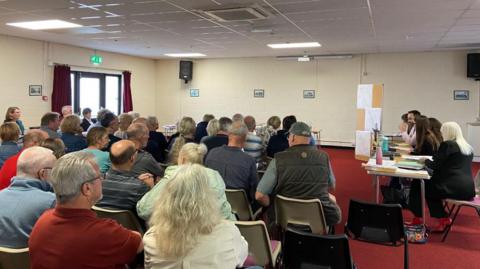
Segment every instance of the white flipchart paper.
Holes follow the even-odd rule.
[[[371,139],[372,139],[370,131],[356,131],[355,146],[355,155],[358,156],[363,156],[370,157],[371,155],[370,148],[371,150]]]
[[[371,108],[372,107],[373,93],[373,84],[359,84],[357,88],[357,109]]]
[[[380,108],[365,108],[365,131],[373,131],[373,129],[381,130],[381,119],[382,109]]]

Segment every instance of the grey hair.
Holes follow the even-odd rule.
[[[185,143],[182,147],[179,153],[179,158],[180,156],[184,158],[185,158],[186,162],[192,164],[203,164],[203,159],[207,152],[207,147],[203,144],[189,143]]]
[[[207,125],[206,130],[208,134],[208,135],[212,136],[217,134],[220,129],[220,127],[219,120],[215,119],[213,119],[209,121]]]
[[[245,137],[248,133],[248,129],[244,122],[242,121],[237,121],[233,122],[229,132],[229,134],[238,136]]]
[[[172,259],[183,257],[190,252],[192,248],[196,245],[200,236],[212,233],[214,227],[221,222],[221,218],[216,196],[213,191],[209,186],[209,178],[205,168],[197,164],[191,165],[181,165],[171,179],[160,193],[152,216],[150,219],[150,225],[154,231],[156,247],[162,255],[167,258]]]
[[[51,180],[57,199],[57,203],[64,204],[75,198],[80,194],[82,185],[86,182],[96,179],[98,175],[94,167],[95,163],[93,154],[80,151],[70,153],[63,156],[58,160],[52,171]]]
[[[141,123],[132,123],[128,128],[126,132],[127,132],[127,136],[129,140],[136,140],[140,138],[144,135],[149,132],[149,131],[146,125]]]
[[[232,121],[243,121],[244,119],[243,115],[239,113],[237,113],[232,116]]]
[[[127,113],[130,114],[133,118],[134,119],[139,118],[140,117],[140,113],[134,111],[131,111]]]
[[[104,108],[99,110],[98,109],[97,116],[97,121],[99,122],[103,120],[105,115],[108,113],[113,113],[109,110]]]
[[[17,166],[17,176],[23,176],[35,178],[38,178],[38,171],[43,168],[47,168],[48,166],[52,166],[55,162],[56,158],[53,154],[52,150],[43,147],[37,146],[33,146],[22,151],[18,159]]]
[[[230,129],[232,124],[232,120],[230,118],[226,117],[221,117],[219,120],[219,125],[220,131],[229,132]]]
[[[147,120],[146,124],[149,129],[154,129],[155,125],[159,124],[158,123],[158,120],[156,116],[148,116],[146,120]]]

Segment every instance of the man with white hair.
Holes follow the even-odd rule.
[[[163,170],[159,163],[157,162],[151,154],[144,150],[147,145],[149,138],[149,130],[145,124],[137,123],[132,123],[127,130],[127,134],[128,140],[132,141],[135,145],[136,149],[138,152],[134,165],[131,172],[136,176],[138,176],[144,173],[149,173],[155,176],[163,176]]]
[[[73,114],[72,107],[71,105],[67,105],[63,106],[61,110],[62,116],[62,118],[64,118],[68,116],[68,115],[72,115]]]
[[[91,208],[94,204],[102,198],[102,176],[92,154],[80,151],[71,153],[63,156],[58,160],[51,173],[51,181],[56,194],[57,204],[55,209],[47,211],[39,218],[32,231],[29,242],[31,268],[47,268],[51,269],[70,268],[121,268],[135,259],[136,254],[144,250],[141,235],[137,232],[126,229],[116,222],[110,219],[98,218]]]
[[[45,210],[55,207],[55,197],[52,187],[48,182],[51,170],[56,160],[56,158],[51,150],[39,146],[35,146],[27,149],[22,152],[18,160],[17,167],[17,176],[13,177],[10,186],[0,192],[0,231],[0,247],[23,248],[27,247],[29,236],[35,223]]]

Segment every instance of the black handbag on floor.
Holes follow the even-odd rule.
[[[398,189],[390,186],[382,185],[380,187],[383,197],[383,203],[386,204],[400,204],[403,208],[407,208],[408,206],[409,193],[410,189],[405,187]]]

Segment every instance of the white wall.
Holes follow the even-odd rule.
[[[178,77],[178,61],[168,60],[157,60],[157,111],[161,124],[173,123],[184,115],[192,116],[199,121],[204,113],[212,113],[217,116],[231,116],[237,112],[254,115],[259,123],[265,122],[272,115],[285,116],[293,113],[297,118],[310,124],[316,129],[322,129],[322,140],[352,142],[355,126],[356,87],[360,83],[384,83],[385,89],[383,123],[385,132],[396,132],[400,119],[400,115],[408,110],[417,109],[429,116],[437,117],[441,121],[457,121],[466,129],[466,123],[475,119],[478,114],[478,83],[466,78],[466,51],[451,51],[449,52],[381,54],[372,54],[361,56],[356,56],[351,59],[319,60],[310,62],[282,61],[270,58],[203,59],[194,61],[193,80],[188,84],[184,84]],[[470,101],[453,101],[453,92],[456,88],[470,90]],[[316,89],[316,99],[303,99],[303,90]],[[265,89],[265,98],[253,98],[253,92],[255,88]],[[200,97],[194,98],[189,97],[189,88],[200,88]]]
[[[132,71],[132,91],[134,102],[134,109],[143,114],[156,114],[156,107],[155,100],[157,91],[156,90],[155,69],[156,65],[155,60],[98,51],[96,52],[103,56],[103,63],[99,69],[91,65],[89,60],[93,50],[70,46],[8,36],[0,35],[0,87],[1,91],[0,106],[1,117],[8,106],[19,106],[23,113],[22,119],[26,126],[38,126],[42,115],[51,109],[50,101],[51,97],[53,78],[53,67],[47,63],[53,62],[71,65],[72,69],[82,65],[82,70],[99,71],[97,72],[113,70],[117,71],[128,70]],[[48,102],[42,101],[41,97],[28,95],[28,85],[43,85],[43,94],[49,97]]]
[[[352,142],[355,123],[356,86],[360,83],[385,83],[384,110],[384,132],[396,131],[400,114],[413,108],[442,121],[457,120],[465,130],[466,122],[473,121],[478,115],[479,83],[466,78],[466,51],[457,51],[426,53],[374,54],[355,56],[351,59],[321,60],[304,63],[293,61],[281,61],[271,58],[202,59],[194,61],[193,81],[187,84],[178,78],[178,60],[155,60],[98,51],[104,61],[100,68],[93,67],[88,60],[93,51],[89,49],[0,35],[0,87],[2,96],[0,102],[1,114],[9,106],[20,106],[23,112],[23,119],[27,126],[38,125],[41,115],[51,109],[50,100],[45,102],[39,97],[28,97],[28,85],[42,84],[44,93],[51,99],[53,68],[47,64],[53,62],[68,64],[75,68],[79,66],[95,71],[132,70],[132,82],[134,109],[144,115],[157,115],[161,124],[172,124],[186,114],[200,120],[204,113],[213,113],[217,116],[231,116],[237,112],[254,115],[259,123],[264,123],[270,115],[286,116],[293,113],[301,120],[308,122],[316,129],[322,129],[322,140]],[[470,90],[470,101],[453,101],[453,92],[456,88]],[[308,89],[316,90],[316,99],[303,99],[302,92]],[[253,98],[254,88],[265,89],[265,98]],[[200,98],[189,97],[189,88],[200,88]]]

